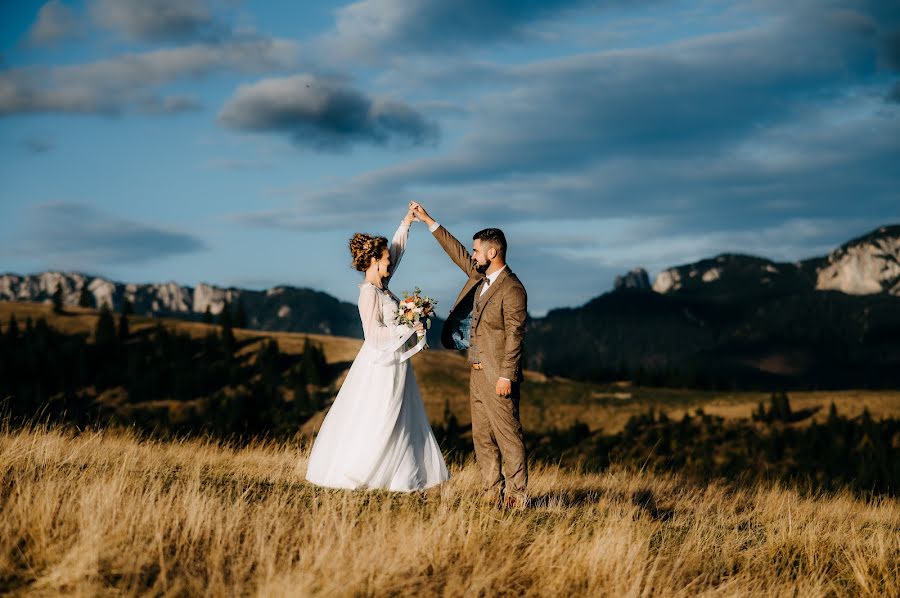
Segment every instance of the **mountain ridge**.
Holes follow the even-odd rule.
[[[647,284],[646,271],[638,267],[617,278],[615,289],[652,290],[660,294],[691,294],[728,295],[724,283],[758,286],[757,293],[781,292],[806,289],[835,290],[854,295],[886,293],[900,297],[900,224],[881,226],[842,244],[827,255],[794,262],[779,262],[752,254],[726,253],[665,269],[658,274],[651,285]],[[23,275],[10,272],[0,275],[0,300],[50,301],[57,286],[63,283],[63,305],[77,305],[81,288],[86,287],[92,298],[92,306],[99,307],[105,302],[115,311],[126,297],[138,313],[177,316],[202,317],[208,307],[212,316],[220,314],[226,302],[232,304],[240,300],[282,295],[319,298],[324,302],[339,306],[339,311],[356,319],[355,305],[313,288],[279,285],[259,291],[230,286],[226,287],[203,282],[194,287],[173,281],[154,283],[125,283],[94,274],[48,270],[43,272]],[[285,303],[276,309],[275,316],[250,314],[251,327],[275,326],[271,330],[292,330],[290,315],[295,307]],[[315,331],[328,334],[335,328],[325,319]],[[558,310],[575,309],[578,305],[550,309],[548,314]],[[733,281],[722,281],[730,276]]]
[[[742,254],[724,254],[662,271],[650,289],[644,270],[636,269],[619,278],[616,288],[579,306],[552,309],[543,318],[529,318],[526,331],[526,367],[547,374],[594,381],[630,379],[639,383],[710,387],[786,387],[815,388],[900,386],[900,253],[900,225],[884,226],[844,243],[825,256],[790,263]],[[0,275],[0,299],[50,302],[53,292],[62,284],[64,305],[77,305],[82,289],[86,289],[95,305],[105,302],[115,308],[126,298],[133,303],[135,313],[197,320],[219,314],[226,304],[241,305],[249,328],[272,331],[307,332],[362,338],[357,307],[316,290],[282,285],[259,291],[218,287],[204,283],[193,287],[172,282],[152,284],[120,283],[77,273],[46,272],[25,277],[14,274]],[[441,319],[436,319],[428,337],[433,347],[440,347]]]
[[[865,295],[883,293],[900,296],[900,224],[881,226],[842,244],[824,256],[813,257],[795,262],[779,262],[763,257],[748,254],[726,253],[665,269],[658,274],[652,285],[654,291],[660,294],[709,292],[713,294],[720,293],[726,284],[732,287],[754,285],[758,287],[757,292],[764,290],[779,292],[793,289],[836,290],[853,295]],[[722,281],[723,276],[732,278],[727,283]]]

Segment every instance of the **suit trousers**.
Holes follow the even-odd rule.
[[[496,395],[497,378],[489,379],[486,370],[472,369],[470,380],[470,393],[473,441],[477,462],[481,471],[485,495],[498,497],[505,491],[506,495],[523,499],[527,498],[527,458],[522,427],[519,416],[520,386],[519,382],[512,382],[512,393],[507,397]]]

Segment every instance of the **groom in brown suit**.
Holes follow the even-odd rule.
[[[446,348],[466,349],[471,366],[470,397],[473,441],[477,462],[481,469],[485,502],[507,508],[523,508],[527,502],[527,466],[523,432],[519,417],[520,385],[523,380],[522,363],[524,330],[527,313],[527,296],[524,286],[506,264],[507,243],[502,230],[490,228],[474,234],[472,254],[416,202],[409,202],[417,218],[425,223],[448,255],[469,277],[449,314],[442,331],[442,343]]]

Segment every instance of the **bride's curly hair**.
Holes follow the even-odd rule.
[[[365,272],[371,264],[373,258],[376,260],[380,259],[384,250],[388,248],[388,240],[382,236],[375,236],[362,233],[357,233],[350,239],[349,246],[352,258],[353,267],[358,271]]]

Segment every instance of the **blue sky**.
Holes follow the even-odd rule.
[[[24,274],[50,269],[79,270],[127,282],[181,281],[261,289],[281,284],[312,287],[355,302],[359,275],[350,268],[347,240],[357,230],[390,236],[411,198],[420,202],[466,244],[480,227],[499,226],[508,234],[511,266],[528,288],[530,312],[540,316],[550,308],[578,305],[611,288],[614,276],[640,265],[651,271],[731,251],[791,261],[825,253],[839,243],[900,218],[900,5],[894,0],[597,1],[405,0],[283,3],[230,0],[106,0],[31,2],[23,0],[0,5],[0,271]],[[418,285],[448,306],[464,281],[420,223],[412,229],[408,253],[392,285],[398,291]]]

